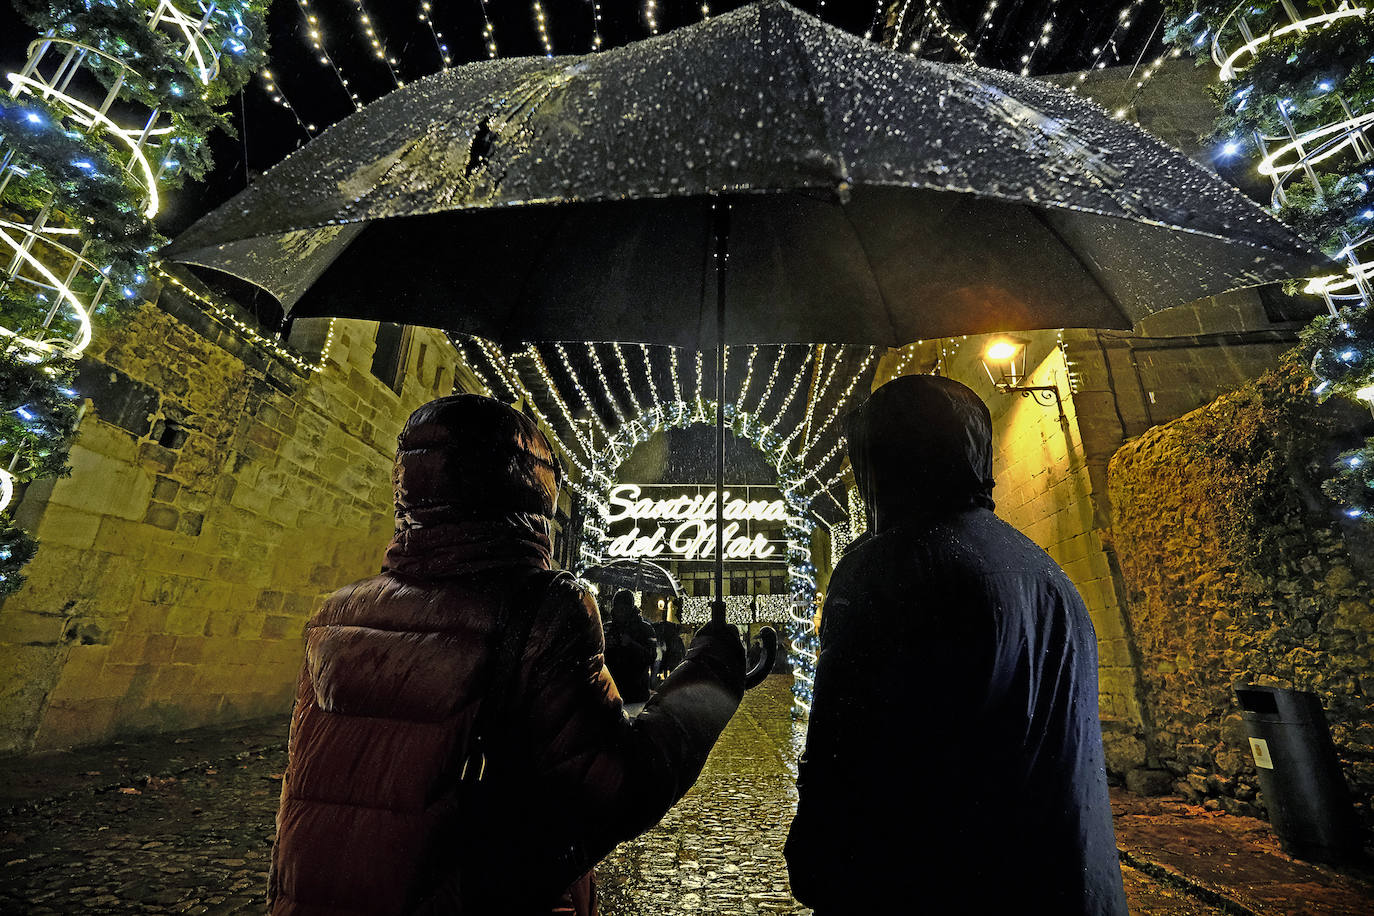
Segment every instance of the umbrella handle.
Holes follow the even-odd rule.
[[[755,667],[745,673],[745,689],[752,689],[762,683],[773,667],[778,647],[778,635],[772,627],[764,627],[759,633],[759,638],[762,644],[763,652]]]

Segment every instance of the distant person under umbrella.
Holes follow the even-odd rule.
[[[685,655],[685,649],[682,634],[682,626],[678,623],[667,619],[653,625],[659,642],[662,648],[660,672],[664,677],[668,676],[682,661]]]
[[[939,887],[952,896],[945,911],[966,914],[1034,913],[1121,916],[1127,914],[1108,798],[1098,712],[1096,637],[1089,616],[1071,581],[1044,552],[994,514],[990,415],[973,391],[945,377],[907,375],[882,386],[850,418],[849,455],[868,514],[871,537],[847,550],[828,584],[806,748],[798,770],[799,803],[786,848],[792,891],[818,915],[909,912],[924,889]]]
[[[631,591],[622,589],[616,592],[611,603],[610,620],[605,630],[605,663],[625,704],[625,712],[633,717],[641,711],[650,696],[651,669],[657,654],[657,640],[652,624],[642,617]]]

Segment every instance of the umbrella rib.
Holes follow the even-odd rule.
[[[1130,316],[1129,312],[1106,285],[1095,266],[1086,261],[1078,252],[1048,219],[1046,213],[1037,207],[1025,207],[1031,214],[1073,258],[1101,291],[1108,301],[1124,315]]]
[[[878,280],[876,272],[862,236],[848,211],[842,203],[839,208],[856,241],[868,268],[868,272],[883,308],[884,316],[886,320],[892,344],[899,347],[904,343],[899,336],[891,304]]]

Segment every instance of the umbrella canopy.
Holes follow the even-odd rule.
[[[587,569],[582,575],[590,581],[620,588],[670,595],[679,599],[683,596],[680,585],[668,570],[653,562],[642,560],[617,560]]]
[[[898,346],[920,337],[1081,326],[1128,328],[1154,310],[1311,271],[1327,262],[1238,192],[1173,149],[1072,93],[1007,73],[919,60],[851,36],[780,2],[766,2],[623,48],[588,56],[487,61],[441,72],[397,91],[328,130],[174,241],[165,256],[233,274],[271,291],[293,315],[357,317],[445,327],[506,343],[546,339],[641,341],[701,348],[717,343],[715,297],[706,295],[714,243],[710,207],[723,194],[730,201],[729,342],[850,342]]]

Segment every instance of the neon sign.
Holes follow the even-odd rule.
[[[645,496],[643,486],[624,483],[611,489],[604,521],[608,525],[628,522],[632,527],[610,539],[606,553],[615,558],[664,558],[686,560],[707,560],[715,558],[717,491],[710,489],[690,494],[677,490],[666,498]],[[779,561],[785,558],[779,551],[779,541],[770,538],[767,531],[755,531],[756,526],[775,530],[793,521],[782,499],[754,500],[736,497],[726,490],[722,492],[724,520],[724,556],[726,560]]]

